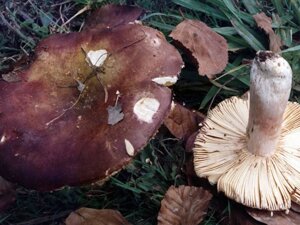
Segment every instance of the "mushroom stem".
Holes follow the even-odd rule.
[[[281,132],[284,111],[285,111],[290,93],[292,80],[292,71],[290,66],[287,61],[277,54],[269,51],[259,51],[252,64],[250,76],[250,104],[249,119],[247,128],[248,146],[248,151],[256,155],[267,157],[271,155],[275,152],[277,143]]]

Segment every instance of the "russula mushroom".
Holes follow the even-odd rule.
[[[171,101],[171,90],[152,81],[152,79],[163,77],[177,77],[183,65],[179,52],[167,42],[164,36],[157,30],[136,23],[127,23],[112,28],[94,29],[90,27],[79,33],[59,34],[54,35],[40,42],[35,51],[36,56],[35,60],[27,70],[19,72],[20,82],[12,83],[0,82],[0,175],[12,182],[16,182],[28,188],[40,190],[50,190],[66,185],[80,185],[103,179],[119,170],[129,162],[147,143],[154,135],[162,123],[170,107]],[[94,59],[97,54],[101,63]]]
[[[288,102],[292,79],[292,71],[287,61],[280,56],[269,51],[259,51],[252,64],[250,78],[250,100],[234,97],[224,100],[208,113],[207,117],[195,141],[194,156],[194,165],[197,175],[201,177],[207,177],[212,184],[217,183],[218,190],[224,192],[226,196],[238,202],[250,207],[274,211],[288,209],[291,205],[291,200],[299,202],[300,200],[300,104]]]

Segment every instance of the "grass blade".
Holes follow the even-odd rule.
[[[232,19],[231,22],[234,27],[240,36],[256,51],[261,50],[265,50],[265,48],[257,38],[246,28],[246,26],[237,20],[236,19]]]
[[[195,0],[172,0],[172,2],[176,4],[186,8],[204,13],[209,16],[211,16],[217,19],[228,21],[227,17],[219,10],[216,9],[208,5]]]

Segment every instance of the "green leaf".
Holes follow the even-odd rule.
[[[212,86],[209,90],[204,98],[201,103],[199,109],[201,109],[205,108],[205,107],[208,103],[215,95],[218,92],[219,88],[215,86]]]
[[[285,53],[290,52],[300,51],[300,45],[298,45],[284,50],[282,51],[281,52],[281,53]]]
[[[228,20],[224,14],[219,10],[208,5],[209,4],[201,3],[200,1],[192,0],[172,0],[172,2],[176,4],[192,10],[198,11],[203,13],[209,16],[211,16],[217,19],[228,21]]]
[[[254,0],[242,0],[244,6],[251,15],[256,14],[260,12],[259,8],[258,1]]]
[[[218,28],[212,28],[214,31],[222,35],[228,35],[228,36],[232,35],[236,35],[237,33],[237,32],[234,27],[220,27]]]
[[[259,40],[254,36],[250,30],[246,25],[235,19],[232,19],[231,22],[234,27],[240,36],[256,51],[261,50],[265,50],[265,48]]]

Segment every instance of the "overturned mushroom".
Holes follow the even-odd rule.
[[[253,62],[251,70],[250,100],[233,97],[222,102],[209,112],[201,130],[195,141],[194,156],[195,170],[198,176],[208,178],[211,183],[217,183],[218,190],[223,192],[230,198],[250,207],[271,210],[284,210],[290,208],[292,200],[300,202],[300,119],[300,104],[288,102],[292,78],[292,72],[288,62],[278,55],[268,51],[259,51]]]
[[[60,34],[54,35],[40,42],[35,51],[37,57],[28,70],[18,73],[21,81],[14,83],[0,82],[0,174],[9,181],[18,183],[29,188],[41,190],[50,190],[66,185],[77,185],[92,182],[106,177],[121,169],[125,165],[140,151],[153,136],[161,124],[170,107],[171,99],[171,90],[152,81],[152,79],[168,76],[176,77],[179,73],[183,64],[181,57],[177,50],[169,44],[161,33],[154,29],[138,24],[124,24],[111,29],[94,29],[90,27],[84,31],[79,33]],[[109,113],[108,108],[118,106],[122,108],[115,108],[120,113],[115,116]],[[100,59],[100,64],[95,57]]]

